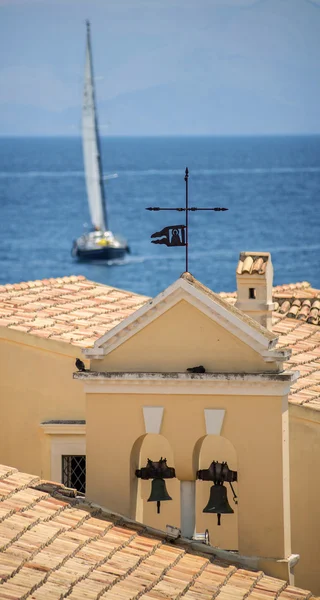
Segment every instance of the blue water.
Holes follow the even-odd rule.
[[[151,245],[149,235],[167,225],[181,223],[180,213],[150,213],[144,208],[151,205],[172,206],[184,205],[184,170],[187,165],[190,171],[189,187],[190,205],[229,207],[229,212],[211,213],[191,213],[189,240],[190,247],[189,270],[202,282],[218,292],[235,290],[235,270],[240,250],[271,251],[275,270],[275,284],[305,280],[320,288],[320,210],[320,136],[298,137],[250,137],[226,138],[204,137],[158,138],[103,138],[102,153],[105,174],[119,175],[106,181],[110,227],[116,233],[122,233],[128,240],[133,253],[120,265],[76,263],[71,257],[70,251],[73,239],[80,235],[89,219],[83,172],[81,140],[76,138],[13,138],[0,140],[0,283],[14,282],[81,273],[92,280],[153,296],[174,281],[185,268],[184,249]]]

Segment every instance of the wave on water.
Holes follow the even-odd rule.
[[[304,173],[320,173],[320,167],[279,167],[261,168],[237,168],[215,169],[192,169],[192,175],[201,175],[205,176],[216,175],[246,175]],[[22,172],[4,171],[0,171],[0,178],[61,178],[84,177],[84,171],[28,171]],[[120,171],[120,175],[125,176],[134,177],[159,175],[164,176],[181,175],[184,171],[180,169],[150,169],[148,170],[126,170]],[[115,179],[119,177],[118,173],[104,175],[103,180]]]
[[[320,167],[271,167],[269,168],[260,167],[256,168],[245,168],[205,169],[192,169],[192,175],[212,175],[245,174],[252,175],[259,174],[265,174],[304,173],[315,173],[320,172]],[[180,175],[183,171],[180,169],[150,169],[148,170],[128,170],[119,172],[121,175],[134,176],[163,175]]]
[[[105,260],[97,259],[99,260],[90,260],[90,265],[99,266],[124,266],[134,264],[139,264],[151,261],[156,263],[169,261],[172,262],[181,262],[181,258],[182,254],[170,255],[164,255],[160,256],[157,254],[148,254],[144,255],[133,255],[127,256],[121,259]],[[202,252],[193,253],[193,258],[202,257],[206,255],[206,251]],[[221,257],[225,255],[225,253],[221,253]]]
[[[84,177],[84,171],[30,171],[22,172],[4,171],[0,171],[0,178],[38,178],[53,178]],[[107,174],[103,176],[103,179],[106,180],[118,178],[117,172],[112,174]]]
[[[115,179],[118,178],[118,174],[116,173],[112,174],[108,174],[103,176],[103,180]]]
[[[78,176],[84,177],[84,171],[28,171],[22,172],[4,171],[0,171],[0,178],[34,178],[41,177],[46,178],[55,177],[59,178],[68,177],[80,177]]]
[[[131,257],[126,257],[122,259],[104,260],[98,259],[100,260],[90,260],[90,264],[92,265],[99,266],[124,266],[136,263],[137,264],[145,262],[147,258],[143,256],[129,256]]]

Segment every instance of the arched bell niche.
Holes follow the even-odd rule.
[[[176,478],[165,480],[166,490],[173,500],[161,502],[159,515],[157,512],[157,502],[148,502],[152,487],[152,480],[142,480],[136,477],[135,473],[136,469],[140,469],[146,467],[148,458],[153,461],[159,461],[161,457],[167,459],[167,465],[175,468],[173,452],[168,440],[163,436],[159,434],[145,434],[137,439],[131,451],[131,498],[132,518],[149,526],[166,531],[166,524],[174,525],[179,527],[180,519],[180,483]]]
[[[203,533],[207,528],[209,531],[211,545],[230,550],[238,550],[238,509],[237,505],[234,501],[232,491],[229,483],[225,483],[229,504],[234,511],[234,514],[225,514],[221,515],[221,526],[217,525],[217,514],[203,513],[203,509],[207,505],[210,495],[210,489],[214,482],[197,480],[196,483],[196,533]],[[220,462],[227,462],[230,470],[237,471],[237,456],[235,448],[229,440],[219,435],[214,435],[210,434],[205,436],[198,440],[194,450],[194,465],[195,471],[202,469],[208,469],[213,460]],[[238,487],[237,482],[232,482],[236,495],[238,495]]]

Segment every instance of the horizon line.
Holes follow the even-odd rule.
[[[265,137],[315,137],[320,136],[320,131],[318,132],[312,132],[280,133],[199,133],[191,133],[159,134],[155,133],[145,134],[124,134],[100,135],[99,137],[104,139],[121,138],[179,138],[183,137],[194,138],[216,138]],[[45,133],[41,134],[7,133],[0,133],[0,139],[25,138],[57,138],[82,139],[81,133],[79,134],[63,134]]]

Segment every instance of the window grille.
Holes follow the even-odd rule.
[[[81,492],[85,493],[86,479],[86,456],[82,455],[62,455],[62,482],[65,486],[77,489],[80,493]]]

